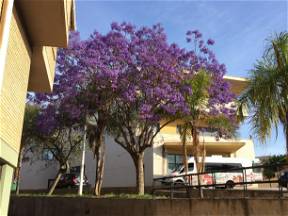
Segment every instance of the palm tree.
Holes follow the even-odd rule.
[[[189,106],[190,110],[190,115],[182,117],[183,124],[179,128],[179,132],[182,144],[183,154],[183,162],[185,174],[187,174],[188,170],[187,147],[187,138],[192,139],[192,155],[194,156],[195,164],[197,168],[197,172],[203,172],[205,156],[205,150],[204,145],[200,146],[199,138],[198,123],[200,119],[203,110],[205,109],[209,95],[208,92],[208,88],[210,84],[210,77],[205,70],[201,70],[194,75],[192,79],[185,80],[191,86],[193,90],[193,94],[186,95],[186,101]],[[198,178],[199,192],[201,199],[203,196],[203,192],[201,188],[201,180],[199,175],[196,177]],[[201,156],[201,161],[199,160]]]
[[[185,98],[189,107],[190,111],[189,115],[186,115],[181,118],[182,124],[180,125],[178,130],[181,140],[182,144],[183,156],[183,162],[185,174],[187,174],[188,170],[187,147],[187,139],[192,140],[192,150],[191,152],[194,158],[196,167],[198,172],[204,172],[205,167],[205,163],[206,151],[204,141],[202,145],[199,140],[199,135],[200,129],[204,126],[208,128],[212,128],[217,130],[219,136],[225,138],[229,138],[237,136],[236,130],[237,128],[235,124],[223,114],[219,113],[218,115],[212,116],[207,113],[207,102],[210,96],[209,93],[209,89],[211,82],[211,76],[206,70],[202,69],[195,74],[191,79],[187,79],[185,82],[192,87],[194,93],[185,95]],[[198,179],[199,192],[201,199],[203,196],[203,192],[201,188],[201,180],[200,175],[197,175]]]
[[[288,32],[283,32],[278,34],[273,38],[268,40],[268,45],[261,60],[258,61],[250,73],[250,80],[247,88],[243,94],[239,99],[240,104],[239,109],[239,113],[242,120],[244,118],[243,111],[248,110],[251,112],[250,118],[254,134],[263,142],[271,135],[272,128],[276,128],[277,134],[279,123],[283,126],[286,139],[286,153],[288,157]]]

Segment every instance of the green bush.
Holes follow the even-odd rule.
[[[283,164],[288,163],[287,156],[285,155],[274,155],[265,160],[264,163],[265,166],[269,166],[271,167],[264,168],[263,175],[267,178],[271,178],[275,177],[275,173],[278,171],[279,171],[277,166],[274,165],[279,165]]]

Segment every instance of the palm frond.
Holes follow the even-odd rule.
[[[247,108],[250,112],[250,122],[252,125],[253,133],[259,138],[261,142],[265,142],[267,137],[271,136],[272,128],[275,128],[278,135],[278,127],[279,123],[283,123],[285,129],[288,124],[287,116],[288,110],[288,40],[288,32],[282,32],[270,41],[266,51],[262,59],[257,62],[253,70],[250,71],[250,78],[248,87],[240,97],[239,100],[239,106],[238,111],[240,115],[240,120],[244,119],[243,111]]]

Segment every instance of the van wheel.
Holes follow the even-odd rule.
[[[230,180],[226,182],[225,187],[226,189],[230,189],[234,188],[235,184],[232,180]]]
[[[184,182],[180,180],[176,180],[178,181],[174,182],[174,185],[183,185],[184,183]]]

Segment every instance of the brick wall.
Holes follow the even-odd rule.
[[[0,0],[0,22],[1,20],[2,10],[3,0]]]
[[[4,73],[4,77],[0,101],[0,137],[14,149],[18,152],[21,139],[22,128],[23,122],[23,116],[24,112],[30,66],[31,60],[31,51],[24,31],[16,11],[15,6],[13,9],[13,15],[11,20],[10,31],[6,61]]]

